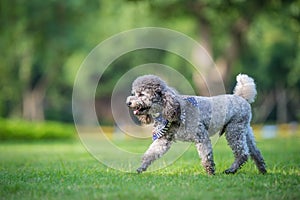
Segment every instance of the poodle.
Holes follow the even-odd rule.
[[[233,152],[235,159],[231,166],[223,173],[230,174],[234,174],[248,159],[250,155],[261,174],[267,173],[265,163],[260,151],[256,145],[250,122],[252,116],[250,104],[254,101],[256,94],[256,86],[252,78],[242,73],[236,77],[237,83],[234,90],[234,94],[228,94],[209,97],[180,95],[175,89],[168,86],[165,81],[154,75],[146,75],[138,77],[132,84],[132,95],[127,97],[126,104],[133,112],[142,124],[147,124],[154,123],[153,134],[153,142],[143,156],[141,165],[137,170],[138,174],[146,170],[150,164],[167,152],[170,148],[172,143],[176,141],[181,141],[194,142],[203,166],[209,175],[215,174],[215,165],[213,157],[213,151],[210,136],[219,133],[221,135],[225,134],[226,139]]]

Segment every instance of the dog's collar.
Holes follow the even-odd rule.
[[[152,133],[152,135],[153,133],[152,138],[154,142],[155,140],[160,138],[165,135],[165,134],[169,129],[171,125],[171,122],[165,119],[160,115],[154,119],[156,120],[154,121],[158,122],[158,124],[155,128]]]

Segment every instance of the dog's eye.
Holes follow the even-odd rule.
[[[131,96],[135,96],[135,93],[133,92],[132,91]]]

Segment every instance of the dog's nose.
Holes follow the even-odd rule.
[[[129,106],[133,103],[129,101],[130,102],[125,103],[128,105],[126,106]]]

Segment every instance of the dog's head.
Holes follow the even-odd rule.
[[[174,122],[175,114],[177,119],[178,112],[180,112],[179,103],[176,97],[176,93],[173,89],[169,88],[165,82],[158,77],[153,75],[146,75],[137,78],[132,85],[132,92],[131,96],[127,97],[126,103],[129,108],[133,110],[133,114],[138,117],[141,122],[145,124],[153,123],[153,117],[157,114],[162,114],[164,118]]]

